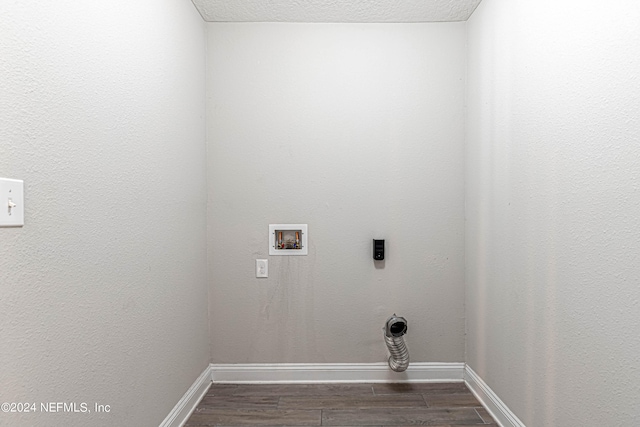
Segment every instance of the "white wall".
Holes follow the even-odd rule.
[[[640,324],[638,315],[640,307],[640,121],[640,4],[633,0],[579,2],[484,0],[468,22],[468,103],[466,201],[467,362],[528,426],[636,426],[640,424],[640,366]]]
[[[0,2],[0,176],[26,180],[26,225],[19,229],[0,228],[0,402],[95,402],[111,406],[110,414],[0,414],[0,426],[58,425],[71,426],[157,426],[208,364],[206,264],[206,224],[204,24],[191,3],[180,0],[118,0],[105,3],[68,1]]]
[[[413,361],[460,362],[464,360],[463,155],[464,121],[465,23],[400,25],[386,24],[208,24],[208,113],[210,324],[213,362],[220,363],[279,362],[381,362],[387,359],[381,330],[387,317],[395,312],[409,319],[408,343]],[[267,237],[269,223],[309,223],[309,255],[305,257],[269,257]],[[386,238],[387,256],[384,266],[375,267],[372,257],[372,238]],[[255,279],[255,258],[269,258],[270,278]]]

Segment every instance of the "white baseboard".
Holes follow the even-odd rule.
[[[401,382],[464,382],[501,427],[526,427],[482,379],[466,363],[411,363],[407,371],[400,373],[392,372],[386,363],[376,363],[372,364],[212,364],[206,368],[160,425],[160,427],[182,427],[213,383],[282,383],[350,383],[365,382],[378,383]]]
[[[211,373],[213,382],[218,383],[339,383],[362,382],[463,382],[465,363],[411,363],[407,371],[400,373],[392,372],[386,363],[374,363],[372,364],[225,364],[211,364]]]
[[[464,372],[464,379],[466,384],[479,401],[498,423],[502,427],[527,427],[518,418],[481,378],[474,372],[472,368],[466,365]]]
[[[159,427],[181,427],[184,425],[212,384],[211,379],[211,369],[209,365],[195,381],[161,424]]]

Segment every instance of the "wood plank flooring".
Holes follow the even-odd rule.
[[[463,383],[413,383],[385,384],[316,384],[248,385],[214,384],[199,404],[185,426],[235,427],[246,426],[283,426],[292,427],[315,426],[353,427],[357,426],[376,427],[424,426],[455,427],[474,425],[497,427],[496,423]]]

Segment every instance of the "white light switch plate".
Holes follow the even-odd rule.
[[[18,227],[24,225],[24,193],[23,186],[24,184],[22,180],[0,178],[0,227]]]
[[[259,278],[264,278],[268,277],[268,260],[266,259],[256,259],[256,277]]]

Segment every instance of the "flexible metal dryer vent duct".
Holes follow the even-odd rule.
[[[403,372],[409,367],[409,354],[403,338],[407,331],[407,320],[402,317],[397,317],[395,314],[387,320],[385,328],[385,342],[390,354],[388,361],[389,367],[396,372]]]

